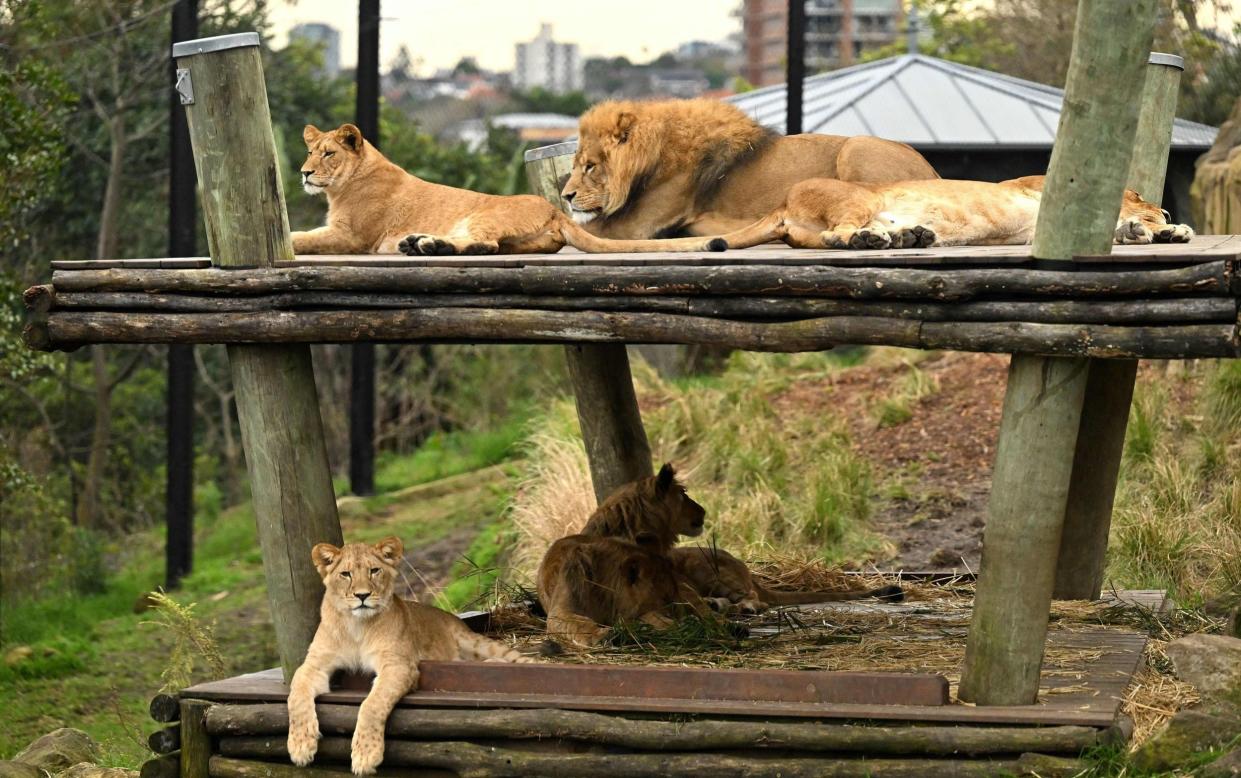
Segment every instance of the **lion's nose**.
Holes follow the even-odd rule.
[[[566,192],[562,194],[566,201],[571,203],[575,196],[577,192]]]
[[[366,599],[370,596],[370,592],[356,592],[355,595],[360,602],[364,603]]]
[[[300,170],[302,176],[304,180],[308,178],[313,172],[313,171]]]

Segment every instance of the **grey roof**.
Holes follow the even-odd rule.
[[[873,135],[909,143],[920,148],[1049,148],[1054,142],[1064,90],[919,54],[908,54],[836,70],[807,78],[804,84],[803,131],[838,135]],[[786,85],[780,84],[729,97],[730,101],[766,126],[781,132],[785,131]],[[1207,149],[1215,139],[1217,128],[1177,118],[1173,130],[1172,147],[1178,149]]]

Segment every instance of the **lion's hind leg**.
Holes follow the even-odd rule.
[[[467,237],[438,236],[423,234],[412,234],[407,236],[398,243],[397,250],[407,256],[489,255],[499,253],[499,243],[495,241],[478,240]]]

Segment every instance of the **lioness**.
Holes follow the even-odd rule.
[[[666,554],[676,544],[678,536],[696,537],[702,534],[706,510],[689,496],[670,463],[665,463],[656,475],[635,481],[619,488],[606,498],[591,515],[581,532],[585,535],[619,537],[647,547],[660,554]]]
[[[734,607],[744,613],[758,613],[774,605],[791,605],[863,599],[873,597],[888,601],[902,601],[903,590],[895,585],[857,591],[784,591],[767,589],[756,581],[745,563],[722,549],[699,546],[688,546],[671,549],[670,556],[678,572],[698,594],[722,611]]]
[[[582,115],[579,122],[579,146],[562,196],[569,202],[573,217],[598,236],[639,240],[681,234],[701,236],[721,234],[745,227],[782,206],[791,187],[799,181],[819,177],[878,183],[937,177],[936,172],[920,154],[907,145],[868,136],[850,137],[813,134],[781,136],[767,129],[733,105],[710,99],[602,102]]]
[[[458,617],[440,610],[396,597],[393,592],[396,566],[402,555],[402,543],[392,536],[372,546],[362,543],[350,543],[341,548],[322,542],[312,549],[311,557],[327,588],[321,604],[321,620],[306,658],[291,680],[288,700],[289,720],[287,748],[293,764],[304,767],[314,759],[320,734],[314,702],[315,697],[328,691],[330,674],[337,669],[375,672],[377,677],[359,711],[351,748],[353,773],[360,775],[373,773],[384,757],[384,726],[393,706],[403,695],[417,687],[420,661],[473,659],[519,662],[532,661],[504,645],[471,632]]]
[[[742,248],[780,239],[792,247],[874,249],[938,246],[1024,244],[1032,243],[1045,177],[1039,174],[995,183],[961,180],[925,180],[883,184],[861,184],[821,178],[801,182],[790,189],[786,205],[748,228],[726,235],[729,247]],[[1114,243],[1187,242],[1195,233],[1186,225],[1168,224],[1168,213],[1128,189],[1124,195],[1114,235]]]
[[[292,233],[294,251],[301,254],[356,253],[431,255],[519,253],[554,253],[567,244],[586,252],[722,251],[727,245],[721,240],[691,239],[652,241],[613,241],[591,235],[542,198],[529,195],[499,197],[427,182],[411,175],[384,157],[351,123],[326,133],[309,124],[302,133],[309,153],[301,169],[303,188],[311,194],[327,193],[329,208],[326,226],[309,231]]]
[[[675,616],[683,612],[708,613],[706,605],[689,586],[680,580],[664,555],[648,545],[642,545],[618,538],[577,534],[563,537],[551,545],[540,564],[537,576],[538,598],[547,614],[547,631],[550,636],[586,646],[595,645],[605,639],[611,628],[624,621],[642,621],[660,630],[672,626]]]

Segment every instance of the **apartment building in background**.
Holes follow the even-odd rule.
[[[543,23],[537,37],[532,41],[515,44],[515,63],[511,82],[516,89],[525,90],[540,87],[557,94],[582,90],[584,83],[584,66],[576,44],[555,42],[552,37],[552,25]]]
[[[307,41],[321,46],[323,51],[323,69],[326,75],[333,78],[341,72],[340,32],[330,25],[322,23],[304,23],[293,26],[289,32],[289,38]]]
[[[806,66],[809,74],[854,64],[865,51],[894,43],[900,38],[904,21],[903,0],[805,0],[806,16]],[[788,17],[788,0],[744,0],[742,12],[744,48],[743,76],[756,87],[785,82]]]

